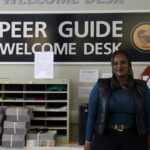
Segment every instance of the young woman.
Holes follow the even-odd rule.
[[[150,90],[144,81],[135,79],[133,78],[133,74],[130,57],[125,51],[116,51],[113,55],[111,59],[112,70],[113,76],[109,79],[99,79],[93,88],[90,95],[89,100],[89,107],[87,124],[86,133],[86,139],[84,147],[84,150],[150,150],[150,137],[149,139],[150,131]],[[147,148],[149,144],[149,149]]]

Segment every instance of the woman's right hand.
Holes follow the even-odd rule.
[[[86,143],[85,141],[84,150],[91,150],[92,143]]]

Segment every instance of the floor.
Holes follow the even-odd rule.
[[[10,148],[0,147],[0,150],[7,150],[5,149],[10,150],[8,149],[15,150],[83,150],[83,146],[78,145],[74,145],[72,144],[70,145],[57,146],[53,147],[31,147],[17,148]]]

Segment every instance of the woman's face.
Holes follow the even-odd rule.
[[[114,58],[112,65],[112,69],[113,73],[117,76],[115,77],[123,77],[128,76],[129,70],[128,61],[126,56],[120,53],[121,54],[117,54]]]

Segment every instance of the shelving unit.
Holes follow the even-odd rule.
[[[67,79],[55,79],[51,80],[34,80],[29,82],[23,83],[17,81],[13,82],[8,82],[0,83],[0,105],[3,106],[21,106],[32,107],[33,109],[33,117],[31,121],[31,129],[48,129],[57,130],[57,135],[61,137],[62,136],[64,141],[68,142],[69,140],[69,80]]]

